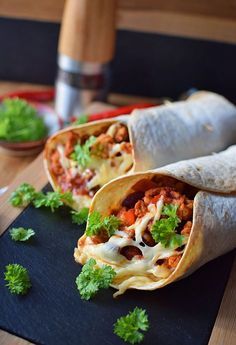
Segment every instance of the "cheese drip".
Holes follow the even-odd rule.
[[[59,161],[65,172],[67,174],[74,179],[78,174],[86,179],[88,172],[89,174],[89,169],[94,172],[94,176],[87,182],[86,186],[89,191],[94,188],[102,186],[111,180],[115,178],[125,174],[131,169],[133,164],[133,160],[132,153],[125,152],[122,148],[122,142],[114,144],[109,152],[109,157],[105,159],[100,158],[95,156],[91,156],[91,161],[87,169],[80,167],[77,162],[65,156],[65,148],[62,144],[58,144],[57,148],[60,157]],[[73,194],[74,206],[78,210],[84,207],[89,207],[91,203],[92,195],[79,195]],[[113,137],[117,128],[118,124],[116,123],[109,127],[106,133]],[[119,152],[121,154],[116,156]]]
[[[141,218],[137,218],[134,224],[128,227],[127,230],[135,230],[135,239],[128,238],[126,232],[117,230],[115,235],[111,236],[107,242],[99,244],[93,244],[89,238],[86,238],[85,245],[83,249],[83,255],[86,254],[83,258],[85,263],[88,258],[92,257],[97,261],[98,265],[109,264],[116,270],[116,276],[114,280],[114,285],[119,287],[119,290],[113,295],[115,297],[125,292],[126,289],[136,287],[142,286],[147,283],[153,283],[168,277],[171,273],[173,271],[165,266],[155,264],[157,260],[169,258],[170,256],[182,254],[184,250],[180,251],[176,251],[176,249],[166,248],[159,243],[152,247],[145,245],[142,241],[142,233],[146,230],[148,222],[151,220],[155,221],[160,219],[163,206],[163,198],[160,198],[156,204],[150,204],[148,207],[148,212]],[[120,253],[121,249],[127,246],[136,246],[142,253],[143,257],[141,259],[134,256],[131,261],[127,259],[122,255]],[[186,236],[182,244],[187,244],[188,237]],[[77,252],[81,259],[82,253]]]

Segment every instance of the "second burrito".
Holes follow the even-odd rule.
[[[199,92],[185,101],[142,110],[135,110],[131,116],[124,116],[119,119],[104,120],[75,127],[66,128],[52,136],[46,144],[44,158],[45,168],[50,182],[54,189],[59,189],[63,192],[72,192],[74,201],[73,208],[78,209],[89,207],[93,196],[104,184],[117,177],[136,171],[143,171],[159,167],[180,160],[201,156],[222,150],[236,142],[236,107],[221,96],[207,92]]]

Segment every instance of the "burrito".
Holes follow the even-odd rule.
[[[98,191],[92,202],[85,234],[79,240],[74,253],[75,260],[84,265],[91,257],[96,260],[98,267],[106,264],[112,266],[116,273],[112,286],[118,289],[114,296],[124,293],[126,289],[154,290],[162,287],[188,275],[209,261],[231,250],[236,247],[236,145],[224,151],[210,156],[177,162],[155,170],[123,176],[112,181]],[[96,230],[92,222],[95,218],[99,220]]]
[[[102,186],[114,178],[134,172],[157,168],[181,160],[201,156],[220,151],[236,142],[236,108],[223,97],[209,92],[199,92],[186,101],[140,110],[136,110],[129,116],[123,116],[119,118],[99,121],[65,129],[52,136],[46,144],[44,158],[45,167],[50,183],[54,189],[59,189],[63,192],[72,192],[74,201],[73,208],[78,209],[89,207],[93,196]]]

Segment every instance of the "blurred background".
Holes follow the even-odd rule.
[[[232,0],[128,0],[118,0],[116,15],[116,36],[114,57],[111,63],[111,92],[116,93],[154,97],[170,97],[175,99],[183,92],[191,88],[206,89],[221,93],[233,101],[236,101],[235,85],[236,81],[236,2]],[[65,0],[0,0],[0,81],[15,81],[48,85],[54,85],[57,72],[57,51],[60,28]],[[89,13],[87,13],[87,21],[92,25]]]

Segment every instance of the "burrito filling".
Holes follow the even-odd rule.
[[[91,213],[86,231],[86,235],[79,240],[78,247],[75,251],[75,258],[84,264],[91,256],[97,261],[98,265],[107,264],[111,265],[116,271],[116,276],[112,284],[120,290],[114,296],[121,294],[127,289],[134,287],[136,288],[166,279],[175,269],[180,261],[183,254],[191,231],[193,212],[193,200],[196,190],[189,186],[183,183],[168,177],[156,180],[142,180],[135,184],[127,196],[122,200],[118,209],[112,211],[109,217],[105,217],[115,224],[114,220],[116,219],[116,229],[112,235],[107,230],[104,218],[104,224],[96,235],[89,236],[89,231],[91,226],[90,221],[93,217],[93,213]]]
[[[132,148],[129,138],[127,127],[119,123],[114,123],[104,132],[95,134],[91,136],[81,136],[73,130],[69,133],[65,143],[57,143],[50,156],[50,161],[49,166],[50,172],[62,192],[72,192],[74,201],[80,208],[85,207],[89,207],[92,198],[98,189],[106,183],[111,180],[130,171],[133,165]]]

